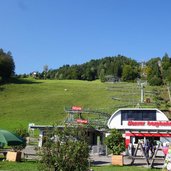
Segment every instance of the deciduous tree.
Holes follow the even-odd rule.
[[[0,81],[6,81],[14,75],[15,71],[15,65],[11,52],[9,52],[5,53],[2,48],[1,50],[0,48]]]

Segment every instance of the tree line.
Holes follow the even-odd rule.
[[[124,56],[118,55],[119,56],[111,57],[107,57],[100,59],[92,60],[83,64],[79,65],[75,64],[76,65],[64,65],[61,67],[57,69],[47,69],[47,66],[45,66],[42,73],[36,73],[36,77],[40,79],[56,79],[61,80],[68,79],[81,80],[85,80],[92,81],[97,79],[101,79],[102,82],[105,81],[105,77],[109,75],[112,76],[119,78],[123,78],[124,82],[126,80],[133,80],[138,77],[139,77],[138,73],[138,69],[139,65],[136,61],[130,58],[128,58]],[[127,66],[129,66],[131,71],[129,71],[130,77],[129,79],[127,75],[126,74]],[[125,65],[125,70],[124,68]]]
[[[57,69],[48,69],[48,65],[44,66],[43,72],[42,73],[36,72],[36,73],[35,77],[39,79],[49,79],[66,80],[70,79],[77,80],[85,80],[92,81],[98,79],[99,79],[103,82],[108,81],[130,81],[132,82],[138,80],[136,79],[147,80],[150,85],[157,85],[157,86],[165,84],[171,82],[171,59],[166,52],[162,58],[158,57],[154,58],[152,58],[146,62],[138,62],[135,60],[121,55],[109,57],[105,57],[100,59],[92,60],[83,64],[77,65],[78,64],[72,65],[64,65],[61,67]]]

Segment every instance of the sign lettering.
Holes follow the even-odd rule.
[[[144,126],[145,125],[145,121],[128,121],[128,126]]]
[[[157,127],[164,126],[171,126],[171,121],[128,121],[128,126],[153,126]]]

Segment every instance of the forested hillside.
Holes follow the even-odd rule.
[[[162,85],[171,81],[171,58],[167,55],[169,54],[165,54],[161,59],[160,57],[152,58],[146,62],[137,62],[137,61],[127,57],[119,55],[118,56],[108,57],[103,58],[94,60],[94,59],[90,61],[80,65],[74,64],[76,65],[64,65],[61,67],[57,69],[48,69],[48,66],[45,66],[43,72],[41,73],[37,72],[34,76],[35,78],[42,79],[46,79],[69,80],[86,80],[90,81],[94,80],[99,79],[103,82],[108,81],[109,78],[112,78],[112,80],[130,81],[134,81],[138,79],[145,80],[147,80],[150,85]]]
[[[53,78],[60,79],[71,79],[88,80],[90,81],[104,77],[102,76],[105,75],[112,75],[121,78],[122,76],[124,65],[128,65],[132,67],[132,70],[136,72],[137,73],[138,64],[136,61],[126,57],[120,55],[116,57],[108,57],[100,59],[95,60],[91,60],[90,62],[85,63],[81,65],[76,65],[68,66],[70,65],[65,65],[56,70],[51,70],[48,72],[49,76],[53,75]],[[134,78],[135,77],[131,78],[134,79]]]

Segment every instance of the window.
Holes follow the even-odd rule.
[[[149,120],[155,121],[156,119],[156,111],[155,110],[152,110],[148,111],[143,111],[143,120],[144,120],[151,121]]]
[[[156,121],[156,110],[121,110],[121,126],[123,123],[123,121],[135,120],[136,121]]]

